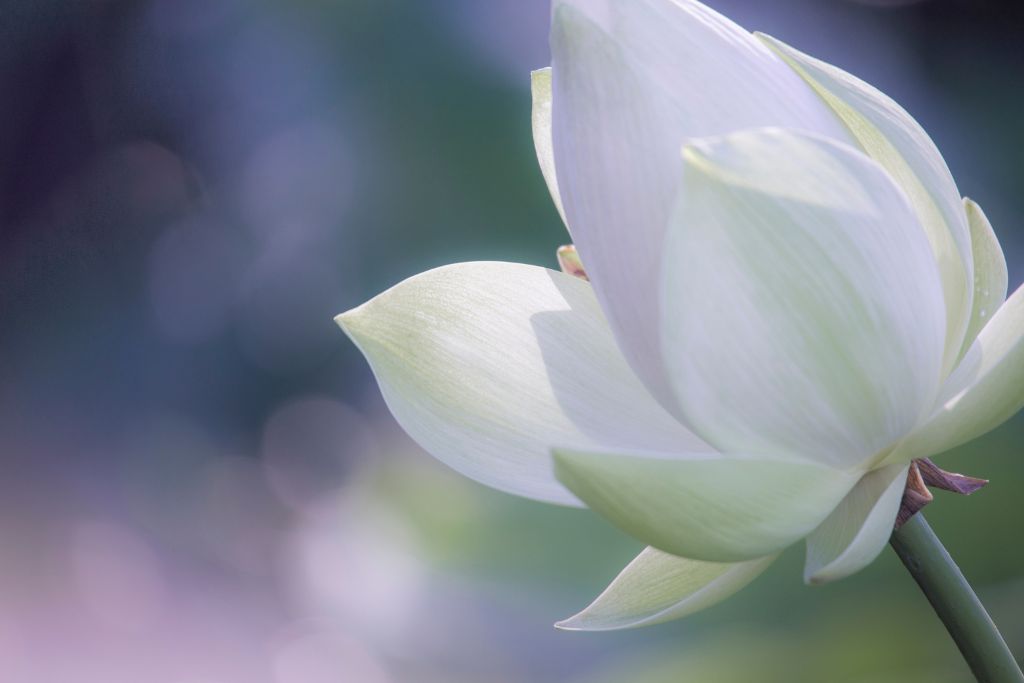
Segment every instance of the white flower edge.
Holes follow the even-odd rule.
[[[947,315],[946,341],[943,368],[947,374],[956,362],[970,318],[973,290],[973,263],[971,253],[971,238],[958,190],[942,155],[917,121],[896,102],[869,84],[838,68],[803,53],[770,36],[754,34],[780,56],[817,92],[849,129],[863,150],[885,168],[909,199],[930,242],[942,279]]]
[[[949,388],[945,391],[940,405],[926,422],[899,445],[885,462],[908,462],[912,459],[936,455],[972,440],[999,426],[1024,407],[1024,286],[1006,300],[981,331],[956,370],[947,381]]]
[[[390,410],[403,429],[428,452],[456,470],[493,488],[548,502],[579,506],[578,500],[553,478],[549,450],[552,444],[583,448],[616,448],[710,450],[655,403],[623,359],[587,282],[544,268],[513,263],[477,262],[445,266],[411,277],[336,319],[368,360]]]
[[[564,223],[565,216],[557,181],[552,144],[551,117],[551,102],[552,98],[551,69],[548,67],[531,72],[532,119],[532,134],[538,163],[554,204]]]
[[[847,495],[828,518],[807,537],[804,579],[808,584],[820,584],[844,578],[863,569],[881,553],[893,532],[894,525],[906,483],[909,465],[892,465],[868,472]]]
[[[688,137],[722,134],[744,128],[773,125],[814,131],[836,139],[854,141],[829,108],[780,58],[735,23],[699,3],[664,0],[632,0],[626,3],[585,0],[554,0],[551,33],[552,72],[551,133],[558,192],[570,232],[626,358],[655,397],[672,412],[673,403],[659,351],[658,289],[662,242],[672,208],[680,166],[678,147]]]
[[[1008,272],[1004,254],[989,220],[979,205],[969,198],[963,198],[964,209],[970,228],[974,267],[974,292],[972,313],[960,355],[964,356],[981,331],[1006,299],[1008,288]]]
[[[601,594],[581,612],[556,624],[559,629],[573,631],[603,631],[635,628],[663,623],[684,617],[723,601],[749,584],[768,568],[778,556],[774,555],[738,563],[713,563],[682,558],[648,547],[629,563]]]
[[[741,131],[720,137],[690,140],[683,151],[684,171],[663,255],[661,302],[662,349],[683,420],[689,428],[722,452],[781,456],[794,452],[842,467],[856,467],[908,434],[933,404],[938,393],[945,324],[945,307],[937,268],[928,242],[906,197],[882,167],[856,148],[800,131],[770,128]]]
[[[799,540],[818,527],[857,482],[861,475],[807,461],[793,460],[771,460],[730,455],[698,455],[668,458],[654,454],[583,451],[555,448],[553,454],[557,478],[594,511],[631,536],[672,555],[713,562],[733,562],[749,560],[777,552]]]

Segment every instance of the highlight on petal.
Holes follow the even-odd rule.
[[[532,114],[532,130],[535,149],[540,167],[550,193],[559,214],[565,223],[565,216],[558,187],[552,144],[551,115],[551,69],[548,67],[531,72]]]
[[[800,539],[817,527],[856,483],[858,475],[809,462],[708,455],[681,459],[669,459],[642,455],[554,449],[556,477],[586,505],[635,538],[673,555],[714,562],[735,562],[758,558],[778,551]]]
[[[982,330],[957,369],[949,378],[938,409],[925,424],[905,440],[886,461],[903,462],[940,453],[967,442],[997,427],[1014,415],[1024,406],[1024,287],[1021,287],[1005,302]]]
[[[432,455],[471,478],[504,491],[555,503],[579,504],[553,477],[549,450],[552,444],[592,448],[708,449],[654,402],[624,361],[587,282],[539,267],[518,264],[480,262],[445,266],[410,278],[336,319],[367,358],[390,410],[406,432]]]
[[[911,115],[890,98],[870,85],[838,68],[809,56],[770,36],[757,34],[760,39],[780,56],[813,87],[846,125],[866,153],[882,165],[896,181],[911,202],[928,237],[942,278],[947,320],[944,374],[951,370],[957,359],[971,313],[973,290],[973,261],[971,251],[971,237],[956,185],[943,158],[931,139]]]
[[[804,578],[808,584],[818,584],[840,579],[857,572],[872,562],[884,548],[891,535],[907,479],[908,465],[891,465],[867,473],[847,495],[826,520],[806,538],[807,551]]]
[[[556,627],[564,630],[601,631],[634,628],[662,623],[684,617],[723,601],[746,586],[762,573],[776,559],[775,555],[738,563],[712,563],[677,557],[649,547],[637,556],[587,608],[570,618],[557,623]]]
[[[652,392],[665,406],[674,406],[659,351],[658,292],[661,248],[681,170],[678,147],[687,137],[720,134],[743,128],[776,125],[815,131],[839,139],[853,140],[834,114],[788,66],[750,34],[702,4],[688,0],[554,0],[552,34],[552,131],[558,186],[568,226],[625,356]]]
[[[790,453],[809,454],[842,468],[865,462],[907,435],[934,404],[939,382],[945,324],[942,291],[932,252],[914,213],[901,191],[878,164],[851,147],[796,131],[761,129],[693,142],[685,149],[686,169],[665,250],[662,303],[662,349],[685,424],[720,451],[780,457]]]
[[[1008,283],[1007,264],[1000,244],[985,214],[977,203],[965,197],[964,207],[970,228],[974,268],[974,293],[971,317],[960,354],[961,358],[967,351],[981,330],[1006,299]]]

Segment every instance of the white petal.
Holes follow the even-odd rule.
[[[687,0],[632,0],[625,2],[582,0],[555,0],[552,33],[553,78],[552,127],[559,188],[568,227],[628,361],[663,404],[672,406],[671,393],[660,363],[657,300],[661,247],[681,169],[678,148],[687,137],[721,134],[748,127],[776,125],[816,131],[841,139],[852,139],[834,114],[785,63],[743,29],[701,4]]]
[[[557,627],[565,630],[600,631],[632,628],[663,623],[689,615],[718,603],[742,589],[763,572],[777,557],[771,556],[740,563],[712,563],[682,558],[648,547],[635,558],[589,606],[575,616],[558,623]]]
[[[551,69],[549,67],[533,71],[531,75],[532,109],[532,130],[535,149],[541,171],[555,205],[564,223],[565,217],[557,182],[552,144],[551,115]]]
[[[1006,298],[1008,283],[1008,275],[1006,262],[1002,249],[990,223],[979,205],[970,199],[964,198],[964,208],[970,227],[974,269],[974,292],[971,316],[961,352],[961,356],[967,352],[981,330]]]
[[[905,441],[887,461],[903,462],[940,453],[967,442],[997,427],[1024,407],[1024,288],[1019,288],[998,310],[981,332],[955,372],[947,381],[940,406],[928,422]]]
[[[846,124],[864,150],[890,173],[910,199],[927,234],[942,276],[947,313],[947,329],[944,368],[947,373],[957,360],[970,315],[973,290],[973,261],[971,253],[971,237],[956,185],[942,156],[930,138],[911,115],[890,98],[870,85],[833,66],[809,56],[769,36],[759,35],[762,40],[785,59],[823,98]]]
[[[715,455],[682,459],[670,459],[646,455],[554,450],[556,476],[589,507],[621,529],[649,545],[678,556],[714,562],[732,562],[749,560],[772,554],[804,537],[822,522],[859,479],[858,475],[809,462]]]
[[[663,297],[663,349],[686,424],[721,451],[779,456],[796,453],[846,467],[860,463],[908,434],[935,399],[943,349],[944,309],[936,265],[916,217],[901,193],[879,166],[853,148],[792,131],[754,130],[695,143],[684,151],[687,163],[677,211],[666,244]]]
[[[856,485],[833,512],[807,539],[807,551],[804,578],[807,583],[816,584],[840,579],[859,571],[872,562],[884,548],[893,531],[894,524],[906,484],[908,465],[891,465],[868,473]]]
[[[576,505],[575,499],[552,476],[549,450],[552,445],[587,447],[703,448],[702,444],[668,415],[649,395],[622,358],[587,282],[539,267],[507,263],[465,263],[440,268],[412,277],[336,319],[369,360],[390,410],[406,432],[430,453],[460,472],[492,487],[545,501]]]

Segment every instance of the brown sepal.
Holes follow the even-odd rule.
[[[970,495],[987,484],[988,480],[968,476],[943,470],[937,466],[927,457],[916,461],[922,478],[926,485],[962,495]]]
[[[923,458],[912,461],[909,469],[906,487],[893,529],[898,529],[915,514],[932,501],[933,497],[928,488],[929,486],[962,495],[970,495],[988,483],[987,480],[945,471],[934,464],[930,459]]]
[[[898,529],[913,516],[933,500],[933,496],[926,486],[916,460],[911,463],[908,474],[906,486],[897,516],[894,529]]]

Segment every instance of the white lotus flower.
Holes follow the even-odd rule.
[[[392,412],[404,429],[435,457],[486,485],[538,500],[589,507],[649,546],[590,607],[561,626],[586,630],[638,626],[681,616],[721,600],[755,578],[783,548],[807,538],[806,581],[823,582],[849,575],[873,561],[890,536],[911,460],[951,449],[999,425],[1024,405],[1024,294],[1019,290],[1004,304],[1008,274],[1000,247],[979,206],[961,198],[942,157],[919,125],[890,98],[854,77],[769,37],[750,33],[693,0],[554,0],[551,44],[554,65],[534,74],[534,133],[541,167],[591,282],[531,265],[465,262],[416,275],[337,319],[367,357]]]

